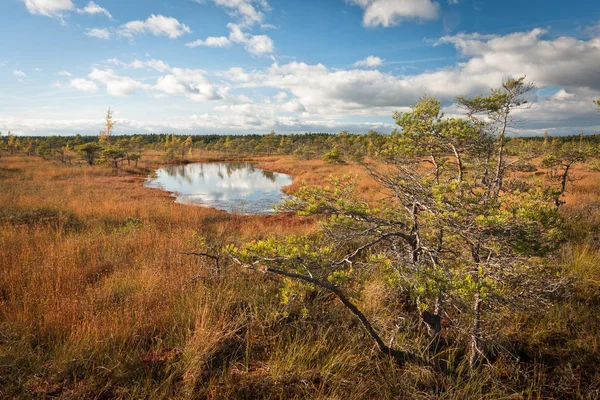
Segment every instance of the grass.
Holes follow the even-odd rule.
[[[402,369],[379,357],[359,325],[332,296],[316,291],[309,297],[282,304],[277,279],[229,268],[217,275],[211,260],[179,255],[180,251],[196,250],[199,241],[218,245],[262,238],[270,234],[281,235],[304,233],[314,228],[314,220],[287,215],[267,216],[237,216],[210,209],[175,204],[167,193],[142,187],[143,179],[159,164],[156,154],[146,154],[138,168],[87,167],[18,156],[0,158],[0,398],[98,398],[183,398],[323,398],[340,399],[393,398],[488,399],[600,398],[600,315],[600,246],[594,238],[600,231],[600,211],[596,206],[600,193],[598,174],[582,167],[576,171],[577,180],[571,184],[564,212],[570,218],[569,237],[555,260],[574,281],[574,295],[560,300],[542,318],[509,313],[497,321],[486,321],[489,330],[503,330],[505,342],[520,358],[505,356],[471,374],[461,358],[461,343],[457,343],[442,356],[454,361],[446,372],[410,365]],[[329,175],[357,174],[362,178],[359,189],[368,198],[375,199],[374,184],[358,166],[330,166],[318,160],[297,162],[284,157],[257,158],[261,167],[291,174],[296,178],[289,190],[294,191],[302,181],[322,184]],[[362,305],[378,326],[394,325],[393,317],[376,308],[382,289],[376,277],[368,285]],[[396,344],[409,346],[424,337],[397,337]]]

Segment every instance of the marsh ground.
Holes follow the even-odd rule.
[[[397,367],[379,356],[356,321],[329,295],[316,291],[309,297],[281,304],[279,280],[233,268],[216,275],[212,260],[180,255],[201,246],[240,243],[273,235],[303,234],[315,228],[315,220],[291,215],[240,216],[210,209],[175,204],[169,194],[142,186],[147,175],[160,164],[159,155],[151,152],[144,155],[138,168],[72,165],[25,156],[0,158],[0,398],[13,398],[407,398],[598,398],[600,394],[600,317],[597,312],[600,301],[600,175],[581,166],[575,172],[563,210],[569,221],[568,238],[554,262],[564,264],[564,273],[576,278],[576,294],[555,304],[541,320],[516,313],[503,321],[504,344],[518,350],[518,356],[505,358],[472,374],[463,366],[443,373],[419,366]],[[310,184],[323,184],[329,175],[356,174],[361,178],[358,190],[371,201],[381,194],[360,166],[330,166],[319,160],[300,161],[287,157],[253,158],[261,168],[291,174],[296,178],[289,190],[295,191],[303,180]],[[375,300],[382,289],[376,279],[368,286],[362,306],[380,324],[393,317],[377,309]],[[216,157],[197,157],[199,161],[215,161]],[[461,357],[459,344],[454,356]]]

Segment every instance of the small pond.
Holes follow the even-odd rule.
[[[292,177],[284,174],[262,170],[254,167],[250,162],[229,162],[227,163],[197,163],[174,166],[168,166],[158,169],[153,176],[148,179],[144,186],[165,190],[172,193],[178,203],[210,207],[233,213],[248,214],[270,214],[274,212],[273,206],[279,204],[288,197],[283,193],[282,188],[292,183]]]

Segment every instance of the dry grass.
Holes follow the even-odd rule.
[[[270,234],[281,235],[304,233],[314,228],[314,221],[291,216],[234,216],[219,211],[176,204],[168,194],[141,186],[144,179],[159,161],[157,153],[148,155],[138,168],[113,169],[61,164],[29,157],[3,157],[0,161],[0,398],[332,398],[495,398],[598,397],[600,392],[598,317],[600,278],[600,252],[591,235],[575,223],[571,230],[572,243],[566,244],[558,261],[566,265],[565,273],[578,277],[578,295],[559,303],[544,319],[535,321],[525,316],[514,316],[503,329],[513,334],[512,343],[521,343],[523,360],[498,360],[495,365],[470,375],[461,363],[445,374],[415,365],[402,369],[379,357],[359,326],[332,297],[317,292],[306,302],[280,303],[278,281],[234,269],[215,274],[211,261],[179,255],[179,251],[196,249],[198,239],[217,244],[258,239]],[[294,174],[293,190],[303,181],[322,184],[329,175],[356,174],[362,178],[359,190],[371,199],[377,196],[374,184],[358,166],[329,166],[320,161],[291,162],[286,156],[259,159],[263,168]],[[573,184],[571,192],[579,201],[565,208],[567,213],[589,212],[584,229],[600,233],[600,211],[590,207],[600,197],[600,180],[589,174]],[[382,327],[389,323],[385,314],[378,315],[373,298],[381,292],[376,280],[368,286],[364,306]],[[447,357],[459,357],[457,346]]]

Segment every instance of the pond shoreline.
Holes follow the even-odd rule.
[[[212,160],[203,162],[190,162],[165,165],[155,170],[153,174],[148,175],[143,183],[144,188],[158,189],[169,194],[170,199],[175,199],[175,203],[190,206],[209,208],[237,215],[273,215],[278,213],[272,208],[284,201],[289,194],[287,189],[294,183],[295,177],[281,172],[259,167],[260,161],[256,160]]]

